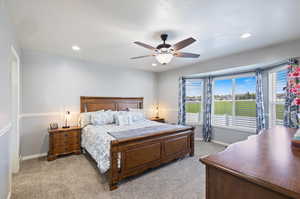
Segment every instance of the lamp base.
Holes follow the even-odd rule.
[[[70,128],[70,126],[64,126],[61,128]]]

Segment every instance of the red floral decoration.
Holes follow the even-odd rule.
[[[300,105],[300,68],[299,66],[295,64],[296,65],[289,65],[288,67],[289,71],[288,76],[288,86],[287,91],[294,94],[295,96],[294,102],[293,100],[294,105]]]

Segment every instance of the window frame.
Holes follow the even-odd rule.
[[[204,107],[204,98],[203,100],[204,94],[204,88],[205,80],[202,78],[186,78],[186,82],[188,80],[193,80],[193,79],[197,80],[201,80],[202,84],[202,92],[200,93],[201,101],[200,105],[201,109],[201,110],[198,115],[199,120],[198,124],[196,121],[195,123],[193,122],[191,123],[187,122],[187,117],[186,106],[186,102],[185,102],[184,107],[185,105],[185,120],[186,118],[185,123],[188,125],[203,125],[203,117],[204,111],[203,113]],[[187,94],[187,85],[185,85],[186,92]],[[187,100],[183,100],[185,101],[186,101]],[[185,97],[187,97],[186,95]]]
[[[232,81],[232,101],[231,99],[232,105],[232,122],[234,125],[235,121],[235,104],[234,102],[236,101],[235,96],[236,81],[235,79],[246,77],[254,76],[256,78],[254,72],[250,72],[248,73],[244,73],[235,75],[231,75],[213,78],[212,85],[212,109],[211,115],[212,113],[211,120],[212,120],[211,122],[213,127],[231,129],[252,133],[256,133],[256,126],[255,128],[251,128],[238,126],[233,125],[231,126],[223,125],[219,125],[215,123],[214,116],[214,111],[215,105],[214,107],[215,95],[215,81],[218,80],[222,80],[231,79]]]
[[[286,70],[288,66],[289,65],[284,65],[272,69],[268,71],[268,84],[269,82],[268,89],[268,107],[269,111],[268,118],[269,127],[273,127],[277,125],[281,125],[276,123],[276,105],[279,104],[283,104],[283,106],[285,102],[284,101],[281,103],[276,102],[276,88],[274,91],[273,88],[277,86],[272,83],[275,83],[276,84],[276,73],[282,70]],[[274,79],[275,77],[275,82]],[[283,120],[282,121],[283,123]]]

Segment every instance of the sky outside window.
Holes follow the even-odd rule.
[[[255,93],[256,91],[256,77],[252,76],[248,77],[237,78],[236,81],[235,79],[236,83],[235,94],[244,94],[248,92],[251,93]]]
[[[215,80],[214,83],[214,94],[217,95],[230,95],[231,97],[232,93],[232,79],[225,79],[223,80]]]
[[[248,92],[251,93],[255,93],[256,91],[256,80],[255,76],[251,76],[247,77],[235,78],[236,83],[235,94],[244,94]],[[232,93],[232,79],[226,79],[222,80],[215,80],[214,83],[214,94],[217,95],[231,95]],[[187,80],[186,83],[186,96],[200,96],[202,91],[202,81],[198,80]],[[282,93],[282,85],[278,88]],[[281,79],[282,78],[283,74],[280,74]]]

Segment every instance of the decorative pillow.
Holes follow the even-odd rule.
[[[132,117],[132,121],[135,122],[142,121],[146,119],[145,114],[143,109],[134,109],[130,108],[129,110]]]
[[[118,114],[115,116],[116,122],[117,125],[121,126],[128,125],[132,124],[132,118],[130,114],[126,114],[122,113],[124,114]]]
[[[78,123],[81,128],[82,128],[90,124],[91,124],[91,112],[86,112],[84,113],[80,113],[79,119]]]
[[[110,111],[105,111],[101,110],[101,111],[94,112],[91,117],[91,121],[93,125],[101,125],[110,124],[114,122],[114,114],[113,112],[109,110]]]

